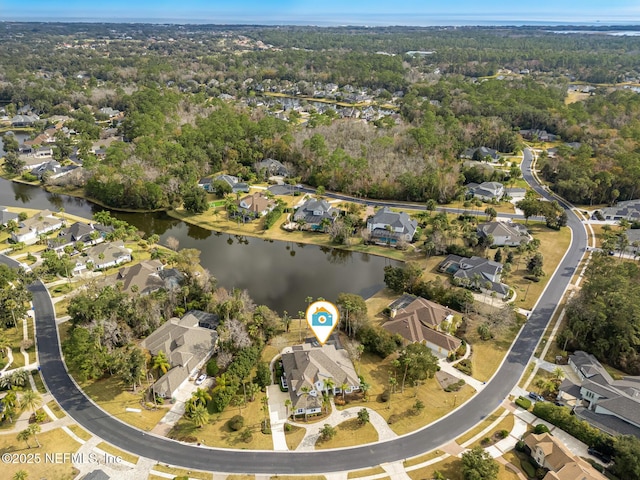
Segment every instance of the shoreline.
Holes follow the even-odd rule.
[[[327,248],[371,255],[405,263],[415,259],[407,258],[407,253],[411,254],[411,250],[403,251],[392,249],[388,252],[384,251],[387,247],[372,245],[365,245],[360,243],[356,245],[339,245],[330,243],[326,234],[306,232],[287,232],[287,235],[295,235],[297,238],[283,238],[279,235],[270,234],[270,232],[276,231],[280,232],[283,219],[279,220],[270,230],[248,231],[240,229],[226,228],[221,225],[217,228],[207,224],[207,222],[197,220],[188,214],[183,213],[175,209],[166,212],[170,217],[204,229],[225,234],[238,235],[261,239],[267,241],[273,241],[288,242],[300,244],[311,245]],[[317,235],[320,236],[317,242],[307,236]],[[395,256],[389,255],[395,252]],[[301,234],[305,237],[300,238]]]

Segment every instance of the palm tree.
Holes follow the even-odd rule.
[[[41,397],[39,393],[33,390],[26,390],[22,395],[20,402],[21,409],[35,411],[40,405],[42,401]]]
[[[249,399],[252,403],[255,399],[255,397],[260,391],[261,390],[259,385],[255,383],[250,383],[247,387],[247,392],[249,396]]]
[[[333,394],[333,388],[335,387],[335,383],[332,378],[327,378],[323,380],[323,385],[325,389],[326,394],[329,395],[329,391],[330,389]]]
[[[15,412],[16,399],[17,399],[15,391],[9,391],[2,400],[3,407],[2,413],[2,417],[1,417],[3,421],[8,419],[10,423],[13,423],[13,416]]]
[[[195,425],[199,428],[201,428],[208,422],[209,416],[207,409],[203,404],[197,404],[193,409],[191,413],[191,419]]]
[[[289,410],[292,406],[292,403],[290,399],[286,399],[284,403],[286,410],[286,416],[289,417]]]
[[[343,382],[340,386],[342,394],[342,398],[344,402],[345,400],[345,390],[350,387],[349,386],[347,382]]]
[[[32,448],[31,447],[28,441],[31,435],[31,433],[29,429],[25,429],[18,433],[17,438],[17,440],[21,441],[25,441],[25,444],[26,442],[28,448]]]
[[[164,351],[160,350],[153,360],[153,365],[152,369],[162,373],[164,376],[171,367],[171,366],[168,360]]]
[[[24,470],[18,470],[14,475],[12,478],[12,480],[26,480],[28,477],[28,472]]]
[[[360,389],[361,389],[363,393],[363,397],[365,401],[368,401],[368,392],[371,386],[367,382],[363,380],[362,382],[361,380]]]
[[[41,430],[41,426],[37,423],[32,423],[28,428],[29,433],[33,436],[37,444],[38,448],[42,447],[41,446],[37,437],[37,435]]]
[[[212,397],[206,389],[198,388],[194,393],[193,391],[192,398],[194,399],[194,403],[197,405],[201,405],[206,406],[209,401],[211,401]]]

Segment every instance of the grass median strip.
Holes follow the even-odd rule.
[[[87,441],[92,438],[92,435],[88,432],[78,425],[73,425],[68,426],[68,427],[76,436],[85,441]]]
[[[385,471],[382,467],[379,466],[367,469],[349,472],[347,476],[348,479],[358,478],[375,475],[385,473]]]
[[[505,408],[499,408],[491,414],[486,417],[482,422],[478,424],[472,429],[457,439],[456,438],[456,443],[462,445],[474,437],[487,428],[501,416],[505,412]]]

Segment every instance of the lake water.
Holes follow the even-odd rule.
[[[170,235],[180,241],[180,248],[195,248],[201,251],[201,262],[223,287],[247,289],[256,303],[264,304],[281,313],[286,310],[292,315],[306,308],[305,300],[306,296],[323,297],[332,302],[340,292],[356,293],[367,297],[383,287],[384,266],[398,263],[392,260],[370,255],[289,242],[267,241],[258,238],[242,237],[214,232],[190,225],[170,217],[164,213],[140,214],[113,212],[114,216],[126,221],[147,234],[159,234],[162,244]],[[0,178],[0,205],[15,206],[56,211],[63,207],[67,213],[89,218],[96,212],[104,209],[83,199],[49,193],[38,187],[14,183]]]

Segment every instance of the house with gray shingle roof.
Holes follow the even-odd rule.
[[[503,266],[501,263],[489,260],[483,257],[473,256],[469,258],[456,255],[450,254],[439,265],[439,271],[451,274],[455,283],[459,285],[485,292],[495,292],[499,298],[504,298],[509,292],[509,287],[501,282],[501,274]],[[486,285],[490,283],[490,287]]]
[[[322,405],[322,395],[325,391],[324,380],[332,379],[333,385],[333,394],[342,393],[341,385],[346,384],[345,394],[360,390],[360,380],[348,355],[344,349],[337,349],[333,344],[328,344],[321,347],[314,347],[310,344],[306,344],[292,346],[290,351],[282,354],[282,363],[292,405],[292,415],[300,415],[320,413]],[[308,396],[302,393],[308,388]]]
[[[13,221],[17,222],[18,220],[19,215],[15,213],[11,212],[8,211],[7,207],[1,206],[0,207],[0,225],[5,226],[11,221],[13,220]]]
[[[221,174],[213,178],[211,184],[211,191],[215,190],[214,184],[219,181],[221,181],[229,185],[232,189],[232,193],[236,193],[241,192],[248,193],[250,189],[249,185],[245,182],[241,182],[239,178],[234,176],[225,174]]]
[[[371,236],[372,241],[384,245],[395,245],[399,240],[408,242],[412,241],[417,229],[417,220],[411,219],[407,213],[403,212],[394,212],[388,207],[383,207],[372,216],[367,219],[367,229]]]
[[[215,351],[218,339],[218,335],[215,329],[199,327],[199,318],[190,311],[180,319],[172,318],[157,329],[142,342],[141,346],[155,356],[161,351],[165,353],[172,368],[155,382],[152,388],[156,394],[164,398],[171,398],[177,389],[181,385],[191,376],[195,376]]]
[[[329,221],[328,222],[333,223],[339,212],[329,204],[326,200],[322,200],[314,198],[308,198],[301,206],[297,208],[293,216],[293,222],[303,223],[303,228],[315,230],[320,230],[324,228],[323,222]]]
[[[566,378],[559,387],[558,399],[575,403],[574,413],[580,418],[585,420],[593,426],[612,435],[634,435],[640,438],[640,376],[628,376],[615,381],[606,370],[594,356],[583,351],[577,351],[569,357],[569,364],[581,380],[577,385]]]
[[[474,183],[470,183],[466,186],[469,193],[472,197],[480,199],[484,201],[500,200],[504,196],[505,192],[503,184],[496,182],[484,182],[480,184]]]
[[[640,199],[618,202],[615,206],[603,208],[600,212],[605,220],[611,220],[615,221],[623,219],[631,221],[640,221]]]
[[[493,221],[495,222],[490,222],[482,223],[477,226],[477,233],[480,238],[487,238],[490,234],[493,238],[493,242],[491,246],[518,246],[524,242],[525,244],[529,243],[532,239],[524,225],[511,222]]]
[[[497,162],[500,157],[497,150],[484,146],[476,148],[466,148],[459,158],[465,159],[469,159],[479,161],[484,161]]]
[[[257,173],[264,171],[267,177],[272,176],[277,176],[288,177],[290,174],[289,170],[285,167],[283,163],[277,160],[271,158],[267,158],[255,164],[255,169]]]
[[[91,262],[95,269],[102,269],[111,267],[132,261],[131,251],[125,247],[123,241],[118,241],[114,242],[108,242],[99,244],[90,248],[85,251],[86,256],[85,260],[85,264]]]
[[[55,217],[51,211],[47,210],[44,210],[19,223],[19,229],[15,232],[11,232],[11,237],[14,242],[24,242],[28,244],[34,244],[38,239],[39,235],[49,233],[62,228],[63,224],[62,219]]]

